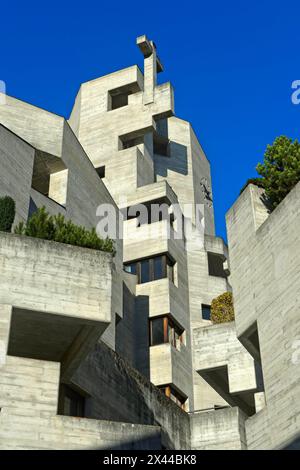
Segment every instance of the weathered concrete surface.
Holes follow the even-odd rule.
[[[58,363],[8,356],[5,366],[1,366],[0,383],[0,401],[1,405],[0,422],[0,449],[112,449],[135,449],[161,449],[161,432],[159,426],[144,425],[62,416],[56,416],[60,368]]]
[[[11,306],[11,318],[7,324],[10,334],[8,349],[9,354],[48,360],[61,361],[64,374],[70,375],[110,323],[111,319],[112,275],[112,254],[91,250],[39,239],[0,232],[0,293],[1,305]]]
[[[300,431],[300,369],[299,365],[300,311],[300,244],[299,240],[300,226],[300,183],[299,183],[270,215],[262,202],[262,190],[252,185],[248,186],[227,214],[227,226],[229,245],[231,275],[230,279],[233,289],[237,334],[247,349],[261,361],[265,391],[266,407],[246,421],[247,444],[249,449],[268,449],[281,448],[297,439]]]
[[[240,406],[246,413],[252,415],[255,411],[254,392],[258,391],[258,386],[254,359],[236,337],[236,330],[234,321],[227,323],[197,328],[193,329],[194,353],[194,368],[201,376],[214,386],[227,402],[234,406]]]
[[[96,348],[87,358],[71,381],[87,392],[91,396],[87,401],[86,416],[93,418],[126,422],[156,425],[161,426],[161,437],[163,446],[170,449],[190,449],[190,433],[189,416],[170,400],[147,379],[103,343],[99,343]]]
[[[97,209],[100,204],[110,204],[115,210],[115,224],[117,233],[119,233],[119,220],[117,206],[102,180],[98,176],[91,162],[71,128],[64,118],[41,109],[12,97],[6,96],[6,105],[0,107],[1,139],[1,158],[0,195],[8,194],[16,200],[17,223],[20,220],[27,221],[31,205],[38,207],[44,206],[52,214],[62,213],[76,224],[84,226],[88,228],[95,227],[99,221],[97,214]],[[122,318],[122,278],[123,248],[122,239],[118,237],[115,240],[116,253],[113,271],[112,315],[118,314]],[[113,348],[115,339],[114,322],[112,322],[103,335],[103,340]],[[22,182],[18,181],[23,174]]]
[[[197,450],[246,450],[245,425],[245,415],[240,411],[238,407],[206,411],[208,412],[196,412],[190,414],[191,428],[191,448]]]

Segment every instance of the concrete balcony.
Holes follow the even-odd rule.
[[[193,329],[194,357],[194,369],[232,406],[239,406],[247,415],[251,415],[255,413],[255,404],[254,393],[260,390],[261,386],[258,367],[252,357],[239,341],[236,336],[235,322],[227,323],[197,328]]]
[[[174,319],[186,330],[188,326],[187,321],[185,297],[184,297],[174,283],[167,278],[162,279],[142,284],[138,284],[136,287],[136,296],[145,296],[149,297],[149,318],[158,316],[171,314]]]
[[[172,228],[168,220],[164,220],[148,224],[144,224],[137,228],[137,218],[124,221],[124,245],[123,258],[125,263],[131,261],[154,256],[163,253],[168,253],[176,261],[180,252],[184,247],[184,240],[175,238],[176,233]]]
[[[111,321],[112,271],[112,259],[109,253],[86,249],[44,240],[8,234],[0,233],[0,308],[2,315],[1,339],[6,346],[8,355],[60,362],[63,379],[68,380],[78,365],[104,331]]]
[[[170,205],[173,204],[178,204],[178,199],[175,193],[171,187],[166,180],[164,180],[157,182],[140,187],[127,196],[127,201],[121,201],[120,209],[137,206],[138,204],[165,203]],[[122,152],[126,152],[123,149]],[[125,150],[128,151],[129,149]]]
[[[189,396],[188,379],[188,373],[186,365],[187,359],[187,351],[185,345],[181,344],[180,350],[176,349],[173,345],[167,343],[150,347],[150,379],[153,384],[157,386],[164,385],[172,385],[181,392],[185,396]]]

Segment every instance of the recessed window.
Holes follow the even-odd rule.
[[[145,283],[150,281],[150,279],[152,280],[150,276],[150,260],[148,259],[140,262],[140,283]]]
[[[112,110],[127,106],[128,104],[128,97],[131,93],[130,91],[126,91],[116,90],[117,91],[113,90],[109,92],[109,110]]]
[[[58,414],[66,416],[84,417],[85,400],[85,396],[69,386],[61,383],[59,390],[58,410]]]
[[[167,327],[167,317],[158,317],[160,318],[155,318],[151,320],[150,321],[150,346],[153,346],[165,343],[167,342],[167,333],[166,335]]]
[[[183,342],[183,336],[184,332],[183,328],[178,325],[171,317],[166,315],[167,316],[158,317],[150,319],[150,346],[154,346],[160,344],[169,343],[180,351],[181,345]]]
[[[211,318],[211,307],[210,305],[206,305],[202,304],[202,318],[205,320],[210,320]]]
[[[153,276],[154,280],[160,279],[164,277],[165,277],[165,264],[163,260],[163,257],[157,257],[153,259]]]
[[[117,88],[108,91],[108,111],[114,110],[128,105],[128,99],[129,95],[130,95],[139,91],[140,91],[139,87],[137,83],[132,83],[127,85]]]
[[[208,263],[208,269],[209,275],[214,276],[226,278],[226,274],[224,270],[223,264],[225,260],[224,256],[216,253],[208,252],[207,251]]]
[[[172,400],[175,403],[182,409],[185,410],[186,406],[187,397],[186,397],[182,394],[176,390],[174,388],[172,385],[166,385],[158,387],[162,392],[165,396]]]
[[[174,264],[167,255],[161,255],[153,258],[149,258],[144,260],[137,261],[133,263],[129,263],[124,265],[124,270],[132,274],[137,274],[138,278],[138,284],[140,284],[157,280],[168,277],[174,283]]]
[[[101,167],[97,167],[96,170],[97,173],[100,179],[105,178],[105,166],[99,166]]]

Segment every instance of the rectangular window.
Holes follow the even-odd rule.
[[[167,338],[165,333],[166,327],[166,317],[158,317],[160,318],[155,318],[150,321],[150,342],[151,346],[153,346],[165,343]]]
[[[186,406],[187,397],[186,397],[176,390],[174,388],[172,385],[163,385],[165,386],[160,386],[158,387],[162,392],[165,396],[172,400],[178,406],[182,409],[185,410]]]
[[[160,279],[165,277],[165,257],[160,256],[153,259],[153,279],[155,280]]]
[[[211,318],[211,307],[208,305],[206,305],[202,304],[202,318],[205,320],[210,320]]]
[[[138,283],[140,284],[157,280],[162,279],[168,277],[173,283],[174,281],[173,266],[174,264],[168,257],[167,255],[156,256],[156,257],[138,261],[134,263],[125,264],[123,269],[127,272],[138,275]]]
[[[183,336],[184,330],[178,325],[168,316],[163,316],[150,319],[150,346],[154,346],[160,344],[168,343],[175,347],[175,348],[180,349],[180,346],[183,341]]]
[[[69,386],[61,383],[59,390],[58,414],[66,416],[84,417],[85,397],[81,394]]]
[[[150,277],[149,262],[151,260],[147,259],[140,262],[140,283],[145,283],[150,281]]]

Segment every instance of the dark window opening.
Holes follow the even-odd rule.
[[[162,257],[157,257],[153,259],[153,279],[155,280],[160,279],[165,277],[165,264]]]
[[[154,134],[153,141],[153,150],[154,154],[157,154],[163,156],[169,156],[169,142],[168,138],[162,136],[157,134]]]
[[[85,396],[69,386],[64,384],[60,384],[59,392],[58,409],[58,414],[66,416],[80,417],[84,417],[85,401]]]
[[[202,318],[205,320],[210,320],[211,318],[211,306],[202,304]]]
[[[124,270],[129,273],[133,274],[137,274],[138,278],[138,284],[149,282],[161,279],[168,277],[174,283],[174,264],[167,255],[161,255],[153,258],[149,258],[144,260],[137,261],[133,263],[129,263],[124,265]]]
[[[128,104],[128,99],[129,95],[130,95],[139,91],[140,91],[140,89],[137,83],[132,83],[109,91],[108,92],[108,111],[116,109],[127,106]]]
[[[100,179],[105,178],[105,166],[101,166],[97,168],[96,167],[96,171]]]
[[[141,261],[140,266],[140,283],[145,283],[150,281],[150,260],[148,259],[146,260]]]
[[[182,409],[185,410],[186,406],[187,397],[186,397],[176,390],[174,388],[172,385],[163,385],[165,386],[160,386],[158,387],[162,392],[165,396],[172,400],[178,406]]]
[[[161,199],[157,199],[159,200],[154,200],[149,203],[145,203],[141,204],[142,208],[138,207],[141,205],[131,206],[124,210],[125,220],[137,219],[137,227],[144,225],[163,221],[165,220],[170,222],[170,225],[172,225],[174,218],[174,214],[170,212],[170,205]]]
[[[180,349],[181,345],[183,342],[183,336],[184,330],[169,316],[163,316],[150,319],[149,322],[150,326],[149,330],[150,334],[150,346],[153,346],[161,344],[168,343],[175,347],[175,348]]]
[[[167,317],[158,317],[160,318],[155,318],[151,320],[150,321],[150,345],[152,346],[162,344],[166,342],[165,326],[166,318]]]
[[[113,90],[109,92],[109,110],[112,110],[127,106],[128,104],[128,96],[133,93],[132,92],[128,90],[128,91],[117,90]]]
[[[121,144],[121,150],[126,149],[134,147],[140,145],[144,143],[144,136],[140,136],[136,137],[122,137],[120,138]]]
[[[226,274],[224,270],[223,263],[225,260],[224,256],[219,254],[209,252],[207,253],[208,261],[208,269],[209,275],[214,276],[226,278]]]
[[[115,95],[111,95],[111,108],[112,110],[120,108],[128,105],[128,97],[130,93],[122,93]]]

